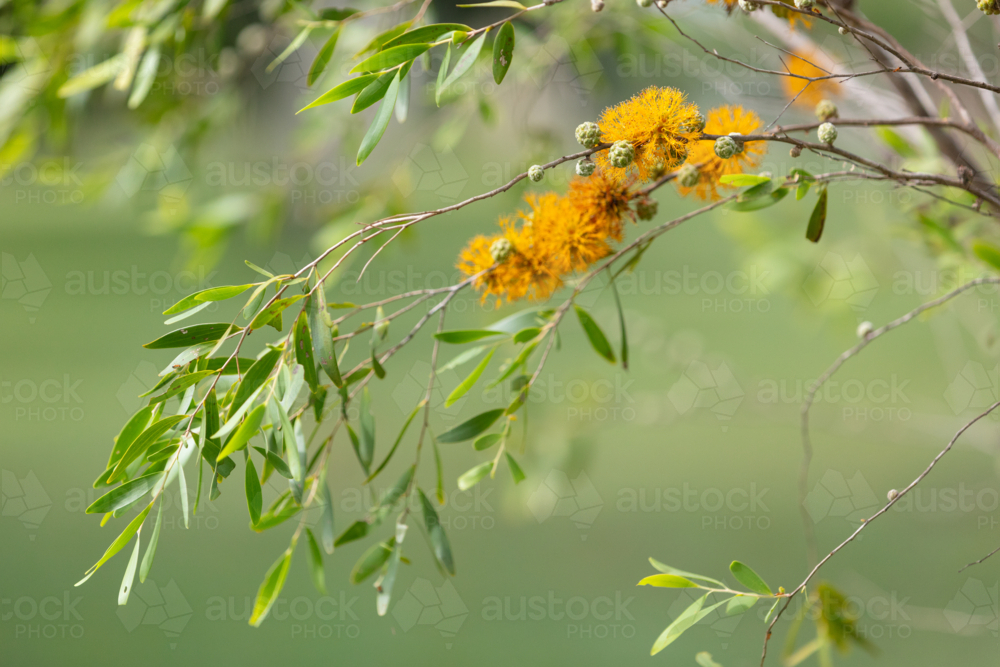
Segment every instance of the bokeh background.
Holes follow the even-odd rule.
[[[208,99],[221,118],[195,145],[171,142],[180,116],[142,117],[108,93],[75,111],[67,150],[33,158],[59,177],[45,180],[22,165],[6,165],[0,193],[0,246],[3,256],[0,462],[4,502],[0,524],[0,663],[7,665],[198,664],[325,660],[354,664],[537,664],[648,664],[652,640],[692,599],[679,591],[635,587],[651,556],[680,568],[721,578],[734,558],[750,564],[773,586],[794,587],[808,571],[796,484],[801,453],[798,418],[804,388],[854,341],[859,322],[883,323],[984,270],[972,260],[942,256],[923,233],[914,211],[928,201],[919,194],[876,185],[831,187],[828,228],[818,245],[803,238],[812,202],[791,199],[758,213],[712,211],[663,236],[619,284],[632,348],[628,371],[594,355],[577,324],[570,319],[531,399],[519,486],[503,471],[466,492],[457,492],[456,477],[485,458],[469,445],[441,445],[448,500],[440,512],[457,560],[458,576],[444,580],[415,533],[388,616],[377,618],[371,585],[350,586],[346,576],[369,543],[348,544],[326,559],[327,596],[313,589],[301,544],[280,600],[259,630],[246,623],[261,577],[287,543],[290,525],[260,535],[249,530],[239,473],[184,528],[176,490],[168,500],[155,566],[124,608],[115,601],[127,555],[118,556],[82,587],[73,586],[115,535],[85,510],[116,434],[172,355],[140,348],[167,330],[160,312],[193,290],[249,281],[245,259],[278,272],[295,269],[379,211],[433,209],[493,188],[532,165],[576,150],[574,126],[650,84],[676,86],[704,107],[739,102],[771,122],[786,103],[778,80],[720,65],[633,2],[611,2],[601,15],[574,1],[518,30],[518,50],[507,82],[493,85],[485,56],[456,101],[440,110],[433,107],[433,73],[414,71],[408,120],[392,126],[370,160],[355,168],[354,151],[369,122],[334,106],[293,114],[316,95],[303,81],[318,39],[271,74],[252,69],[273,44],[243,45],[238,96],[221,94],[219,62],[195,64],[189,89],[162,93]],[[997,290],[983,288],[873,344],[841,371],[813,411],[813,462],[807,511],[824,554],[922,470],[962,424],[998,398]],[[1000,542],[997,420],[990,418],[971,429],[906,504],[882,518],[821,571],[860,611],[859,630],[879,648],[875,655],[856,650],[836,660],[857,665],[997,664],[999,560],[957,572]],[[383,252],[359,282],[360,258],[339,273],[329,300],[364,301],[456,280],[455,256],[470,236],[488,229],[533,189],[566,187],[570,164],[490,200],[422,223]],[[689,666],[701,650],[726,667],[756,662],[764,631],[762,604],[740,618],[709,617],[653,661]],[[798,40],[781,23],[748,21],[689,0],[670,5],[671,14],[722,52],[781,66],[766,41]],[[430,355],[425,334],[392,359],[386,379],[373,383],[380,459],[421,394]],[[346,440],[340,440],[329,467],[338,532],[363,513],[362,474]],[[868,2],[867,11],[923,54],[947,41],[931,16]],[[442,400],[465,374],[444,372],[431,419],[438,432],[507,398],[479,388],[447,410]],[[482,327],[512,312],[464,292],[448,315],[448,328]],[[893,96],[867,80],[838,99],[842,115],[871,116],[873,98],[892,110]],[[617,345],[617,316],[611,293],[598,284],[581,298]],[[696,207],[667,186],[658,191],[659,223]],[[435,16],[480,25],[504,13],[455,9],[434,1]],[[830,168],[774,147],[763,169]],[[840,130],[845,145],[900,160],[867,133]],[[342,37],[344,55],[356,51],[386,21]],[[831,37],[806,32],[833,57],[845,57]],[[973,28],[976,45],[995,50],[986,25]],[[792,107],[781,122],[807,122],[812,110]],[[408,454],[383,475],[390,484],[410,459]],[[433,488],[433,467],[425,461],[419,482]],[[917,148],[928,140],[915,130],[900,134]],[[780,652],[785,620],[771,650]]]

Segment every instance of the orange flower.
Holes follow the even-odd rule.
[[[609,177],[604,170],[600,169],[588,178],[576,177],[570,182],[568,196],[570,204],[584,221],[593,225],[596,232],[604,238],[610,238],[616,241],[621,241],[623,234],[623,216],[631,213],[629,206],[631,195],[629,188],[633,182],[632,178],[621,183]]]
[[[624,102],[604,110],[598,122],[602,141],[612,143],[619,141],[629,141],[635,150],[634,162],[626,168],[617,168],[611,165],[606,151],[601,151],[594,156],[598,166],[617,182],[625,182],[635,175],[640,180],[647,180],[659,170],[668,170],[684,162],[688,148],[688,142],[697,136],[697,123],[699,116],[697,106],[687,102],[684,94],[673,88],[651,86]]]
[[[490,251],[492,244],[501,237],[497,234],[490,237],[479,235],[471,240],[466,248],[462,250],[457,267],[463,274],[469,277],[482,273],[493,267],[495,262]],[[484,290],[481,301],[485,302],[491,294],[501,299],[505,293],[504,283],[506,279],[504,265],[500,265],[494,270],[480,276],[474,280],[473,285],[477,290]]]
[[[795,103],[813,107],[822,100],[840,95],[841,85],[833,79],[826,79],[812,82],[796,77],[783,76],[782,81],[786,96],[793,100],[798,95]],[[830,74],[813,64],[817,61],[817,53],[797,52],[786,60],[789,72],[796,75],[810,77],[820,77]]]
[[[519,214],[531,225],[534,239],[541,253],[548,257],[553,271],[559,275],[566,275],[574,271],[586,269],[589,265],[610,253],[611,249],[606,240],[607,234],[592,217],[584,217],[567,197],[561,197],[552,192],[542,195],[529,195],[526,200],[531,209],[530,214],[524,213]]]
[[[718,192],[718,187],[723,187],[718,182],[722,176],[743,173],[758,166],[767,149],[766,142],[758,141],[746,142],[743,152],[729,159],[722,159],[715,155],[713,140],[702,140],[693,143],[688,163],[699,168],[699,179],[697,185],[689,188],[677,183],[679,192],[685,196],[694,191],[699,199],[716,201],[721,198]],[[736,132],[742,135],[754,134],[761,128],[761,121],[758,115],[752,111],[744,110],[740,105],[726,105],[713,110],[708,114],[705,130],[705,134],[724,135]]]
[[[544,244],[535,241],[533,224],[524,224],[519,229],[511,218],[501,219],[503,235],[511,244],[513,250],[503,265],[504,280],[509,302],[527,298],[538,301],[544,301],[557,289],[561,286],[562,282],[552,265],[552,258],[545,253]]]

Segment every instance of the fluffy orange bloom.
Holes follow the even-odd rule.
[[[583,220],[593,225],[596,231],[604,237],[620,242],[623,236],[623,216],[632,214],[629,205],[631,195],[629,188],[633,181],[631,179],[621,182],[609,177],[603,169],[599,169],[589,177],[576,177],[570,182],[568,196],[569,203]]]
[[[520,214],[532,228],[533,236],[540,252],[547,256],[555,274],[564,275],[583,269],[610,253],[611,249],[606,240],[608,234],[592,216],[583,216],[567,197],[561,197],[552,192],[542,195],[529,195],[526,200],[531,209],[530,213]]]
[[[545,300],[563,284],[553,266],[552,259],[545,251],[544,244],[536,241],[533,224],[524,224],[519,227],[509,218],[500,220],[504,236],[511,244],[513,250],[503,265],[503,275],[508,301],[514,301],[524,298],[540,301]]]
[[[767,149],[765,141],[755,141],[745,143],[743,152],[729,159],[722,159],[714,154],[714,140],[693,141],[688,163],[699,167],[699,182],[693,187],[684,187],[678,181],[678,191],[685,196],[694,191],[699,199],[716,201],[720,198],[718,187],[728,187],[718,183],[721,176],[743,173],[758,167]],[[761,128],[761,120],[755,112],[745,110],[739,105],[725,105],[711,111],[707,116],[705,134],[726,135],[735,132],[745,135],[755,134]]]
[[[698,135],[696,130],[699,113],[696,105],[687,102],[684,94],[674,88],[651,86],[624,102],[604,110],[598,122],[603,142],[629,141],[635,150],[634,162],[626,168],[616,168],[611,164],[606,151],[601,151],[594,156],[599,167],[615,181],[624,182],[635,176],[640,180],[646,180],[660,169],[670,169],[684,162],[687,155],[688,142]]]
[[[466,248],[462,249],[457,267],[464,275],[469,276],[477,275],[491,268],[495,263],[490,250],[493,243],[501,238],[500,234],[489,237],[478,235],[471,240]],[[484,274],[474,280],[473,287],[483,291],[481,302],[485,302],[490,295],[502,298],[506,290],[504,286],[505,277],[502,264],[494,270]]]
[[[814,106],[824,99],[840,95],[841,85],[833,79],[825,79],[818,81],[810,82],[800,78],[783,76],[782,81],[786,96],[793,100],[798,95],[796,104]],[[829,74],[813,64],[817,59],[817,53],[796,52],[793,56],[786,60],[789,72],[800,76],[813,77],[825,76]]]

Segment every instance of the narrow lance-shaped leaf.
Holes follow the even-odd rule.
[[[370,466],[374,455],[375,439],[375,424],[374,417],[371,411],[371,398],[369,390],[366,385],[362,392],[359,418],[361,429],[361,436],[360,447],[358,454],[363,466],[367,470]]]
[[[492,461],[487,461],[471,469],[459,477],[457,484],[460,490],[465,491],[477,484],[489,474],[493,466]]]
[[[86,576],[81,580],[74,585],[79,586],[85,582],[105,563],[122,549],[131,539],[136,533],[143,523],[151,510],[153,503],[151,502],[145,509],[130,522],[122,532],[107,549],[101,559],[86,572]]]
[[[119,606],[126,605],[131,591],[138,561],[138,557],[141,545],[141,541],[137,533],[136,538],[135,546],[124,574],[119,593],[118,602]]]
[[[322,553],[315,537],[311,529],[306,528],[306,532],[309,544],[310,566],[310,572],[315,587],[321,594],[326,595],[325,578]]]
[[[252,524],[256,525],[260,520],[262,509],[262,492],[259,479],[252,458],[248,455],[246,460],[245,479],[245,490],[249,514]]]
[[[312,86],[324,72],[334,52],[340,33],[340,28],[338,25],[318,53],[311,66],[307,76],[307,85]]]
[[[615,281],[612,278],[611,283],[613,293],[619,318],[621,342],[621,348],[622,368],[628,370],[628,343],[626,325],[620,299]]]
[[[266,408],[266,404],[260,404],[251,410],[247,415],[246,419],[226,443],[222,450],[218,456],[218,460],[220,461],[233,453],[242,449],[257,432],[263,420],[264,412]]]
[[[328,554],[332,554],[334,550],[334,511],[332,498],[326,478],[324,469],[319,482],[321,484],[320,491],[322,495],[323,507],[321,522],[322,527],[321,534],[324,548]]]
[[[351,572],[349,579],[352,584],[359,584],[369,577],[381,568],[391,555],[395,542],[395,538],[391,538],[388,542],[384,542],[376,544],[369,548],[356,563]]]
[[[163,514],[164,503],[162,501],[159,506],[156,520],[152,534],[139,568],[139,575],[140,583],[144,582],[152,566],[159,537]]]
[[[115,488],[94,501],[85,511],[89,514],[101,514],[114,511],[127,506],[144,496],[152,490],[165,474],[161,471],[156,471],[131,480]]]
[[[142,455],[165,434],[188,416],[184,415],[173,415],[157,421],[140,434],[124,453],[118,462],[110,479],[113,482],[122,478],[127,468]]]
[[[321,283],[315,289],[307,304],[309,324],[315,359],[324,370],[335,386],[342,388],[343,384],[336,358],[329,319],[326,309],[324,287]]]
[[[435,90],[435,100],[436,106],[440,107],[440,98],[444,88],[444,82],[447,76],[452,53],[452,46],[449,44],[444,58],[438,72]]]
[[[827,204],[828,196],[826,187],[820,186],[817,202],[811,214],[806,234],[807,239],[815,243],[819,241],[824,229],[827,213]]]
[[[365,482],[366,484],[371,482],[387,465],[400,444],[410,424],[425,404],[425,401],[422,400],[409,415],[391,449],[382,462],[369,476]]]
[[[730,570],[735,578],[751,591],[763,595],[773,595],[772,591],[758,574],[748,566],[739,561],[733,561],[730,566]]]
[[[176,330],[142,346],[148,349],[164,349],[188,347],[202,343],[217,341],[227,334],[237,333],[242,330],[239,326],[228,323],[197,324]]]
[[[444,569],[451,574],[455,575],[455,567],[449,543],[437,513],[433,506],[422,490],[418,489],[425,524],[431,543],[435,557]]]
[[[445,402],[445,408],[449,407],[466,394],[475,384],[481,376],[487,367],[497,348],[493,348],[489,353],[463,381],[450,393]]]
[[[389,123],[398,93],[401,72],[397,72],[391,82],[374,120],[368,130],[360,145],[356,161],[359,166],[364,162],[374,149],[381,139]]]
[[[416,58],[429,49],[431,45],[426,43],[414,43],[412,44],[403,44],[387,48],[360,62],[350,70],[350,74],[362,72],[375,72],[389,69]]]
[[[481,434],[493,425],[506,410],[502,408],[499,408],[481,413],[447,431],[438,437],[438,441],[442,443],[456,443],[471,439]]]
[[[246,373],[237,390],[227,416],[227,420],[232,419],[236,413],[243,405],[264,383],[271,374],[281,355],[281,350],[269,350],[254,363]]]
[[[462,50],[460,51],[461,55],[454,68],[450,74],[446,78],[442,87],[446,89],[454,83],[472,67],[479,55],[485,42],[485,32],[473,40],[471,44],[467,42]]]
[[[519,483],[525,479],[525,475],[519,465],[510,453],[505,453],[506,458],[510,468],[511,474],[515,484]]]
[[[589,314],[581,307],[573,305],[579,320],[591,344],[595,351],[610,362],[615,364],[615,355],[606,337],[601,329]]]
[[[511,64],[515,45],[515,34],[513,25],[508,21],[503,24],[499,30],[494,42],[493,53],[493,76],[497,85],[501,84],[507,73]]]
[[[280,593],[285,582],[290,565],[295,544],[294,540],[288,548],[271,567],[267,573],[258,591],[251,617],[249,621],[250,625],[257,627],[263,622]]]

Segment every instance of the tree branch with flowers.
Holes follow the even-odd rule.
[[[995,98],[1000,88],[977,72],[971,77],[929,68],[862,13],[861,3],[850,0],[709,0],[751,27],[782,25],[786,47],[774,46],[783,68],[762,68],[725,55],[687,33],[671,12],[682,0],[638,0],[638,7],[549,0],[529,7],[513,1],[483,4],[514,10],[510,16],[477,28],[460,23],[430,23],[433,5],[403,2],[380,11],[327,10],[296,20],[300,31],[334,30],[310,68],[310,83],[320,80],[340,35],[370,15],[392,13],[400,22],[375,36],[357,56],[351,74],[301,110],[312,115],[352,96],[351,114],[379,105],[358,147],[357,165],[375,152],[393,116],[405,118],[411,68],[433,50],[444,53],[433,91],[437,105],[480,59],[490,58],[492,79],[500,86],[516,59],[517,24],[547,11],[657,12],[677,35],[712,57],[781,80],[789,104],[767,125],[757,112],[736,103],[702,111],[675,87],[651,85],[574,129],[582,150],[531,167],[502,186],[442,208],[369,219],[293,274],[277,274],[247,262],[253,282],[198,291],[163,312],[174,329],[144,346],[174,354],[142,407],[123,427],[95,487],[105,492],[86,510],[108,521],[137,512],[80,583],[132,543],[118,602],[127,602],[135,575],[144,580],[152,567],[161,529],[164,490],[175,483],[181,490],[187,522],[188,480],[197,479],[191,511],[197,512],[204,489],[212,500],[226,490],[244,494],[252,530],[290,529],[289,543],[259,585],[250,623],[264,622],[283,586],[300,539],[317,589],[325,588],[323,563],[340,546],[365,539],[372,543],[350,572],[353,584],[374,579],[376,610],[383,616],[389,608],[399,567],[413,550],[411,528],[423,533],[438,570],[454,576],[457,562],[437,511],[453,481],[443,478],[440,444],[469,443],[484,459],[453,482],[465,491],[506,467],[515,485],[526,477],[517,458],[531,440],[514,425],[527,420],[527,397],[563,336],[583,336],[601,358],[629,368],[628,326],[615,280],[641,263],[645,252],[665,233],[714,209],[754,212],[793,200],[800,203],[804,242],[821,243],[826,225],[836,223],[828,191],[845,183],[883,182],[913,191],[976,229],[968,239],[956,239],[952,224],[931,229],[958,252],[974,255],[993,270],[1000,270],[1000,250],[987,240],[1000,209],[995,175],[980,167],[1000,157]],[[794,624],[784,664],[795,665],[815,655],[826,665],[834,649],[867,648],[839,590],[829,583],[812,584],[820,568],[934,470],[964,431],[996,408],[996,404],[965,425],[914,481],[823,558],[807,525],[810,565],[801,585],[775,591],[749,566],[734,560],[729,572],[742,588],[650,560],[658,573],[640,580],[640,585],[698,590],[702,595],[667,627],[651,648],[656,655],[709,613],[742,614],[763,600],[771,604],[761,665],[774,627],[795,598],[818,611],[815,638],[798,647]],[[500,217],[495,233],[472,237],[456,260],[463,279],[446,287],[412,290],[367,303],[333,303],[326,296],[337,270],[365,246],[375,246],[362,273],[407,229],[509,191],[524,181],[538,184],[572,162],[575,173],[565,192],[528,192],[522,209]],[[392,372],[392,358],[407,345],[421,345],[430,361],[426,387],[399,433],[377,432],[371,387]],[[468,374],[445,400],[449,406],[481,384],[508,387],[513,400],[446,429],[432,418],[431,399],[441,371],[464,368]],[[337,448],[352,450],[373,503],[365,518],[336,527],[326,469]],[[467,290],[500,304],[533,304],[482,329],[450,329],[446,318],[456,295]],[[812,390],[803,411],[802,489],[809,480],[808,412],[815,389],[868,343],[967,290],[971,283],[878,329],[870,326]],[[902,156],[916,152],[892,127],[926,130],[936,151],[925,169],[912,170],[870,148],[882,141]],[[791,160],[807,151],[824,162],[817,174],[794,166],[785,173],[758,173],[771,144],[788,145]],[[866,53],[864,64],[829,62],[809,35],[826,31]],[[594,283],[613,293],[618,321],[601,323],[578,302],[579,295]],[[885,108],[850,93],[859,80],[896,91],[906,112],[884,117]],[[669,183],[702,206],[685,214],[664,216],[653,194]],[[938,2],[964,58],[976,56],[950,0]],[[184,321],[213,304],[227,304],[232,314],[228,320],[195,324]],[[406,462],[388,493],[376,498],[372,482],[400,461]],[[91,75],[62,83],[64,97],[109,82]],[[286,478],[287,489],[264,507],[262,487],[276,477]],[[271,336],[257,357],[242,356],[248,336]],[[781,123],[783,116],[813,109],[817,122]],[[852,118],[833,100],[842,98],[865,113]],[[978,0],[979,12],[1000,14],[996,0]],[[243,464],[242,485],[232,475]]]

